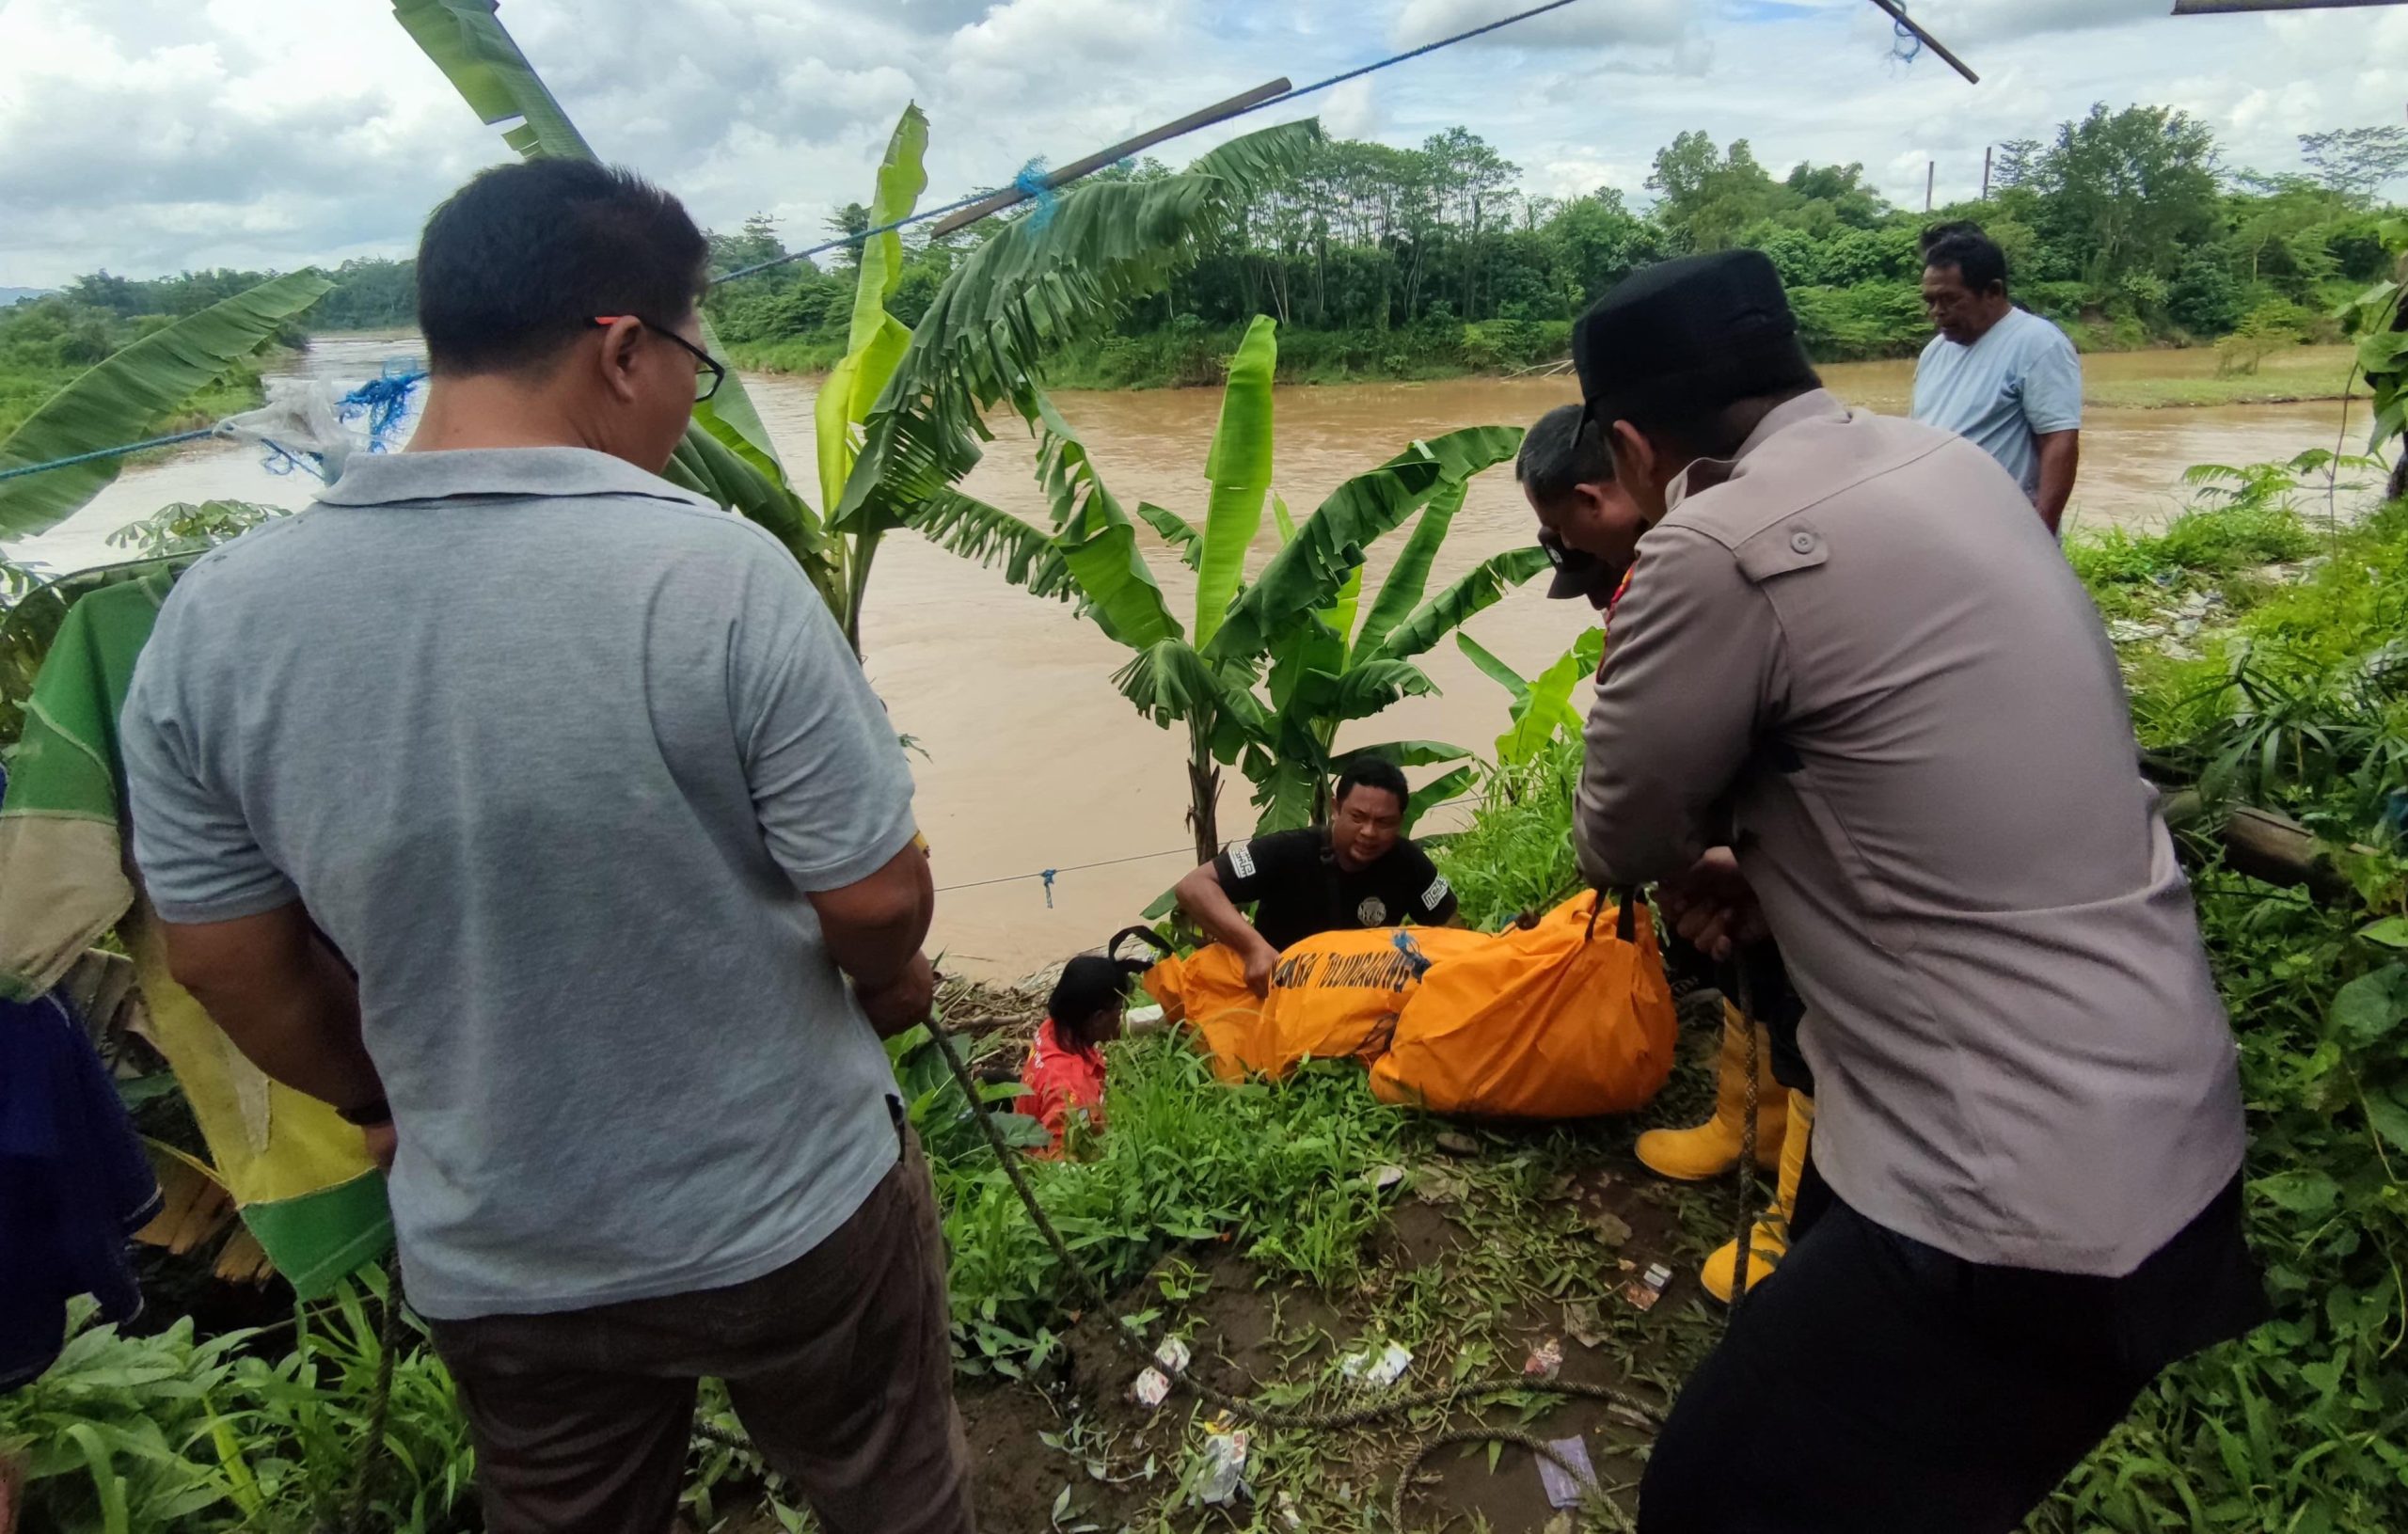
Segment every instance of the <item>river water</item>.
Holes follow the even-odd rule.
[[[1187,868],[1183,737],[1140,720],[1108,681],[1129,654],[1058,603],[1037,601],[993,574],[901,533],[879,555],[863,624],[867,668],[900,728],[917,741],[918,806],[943,891],[935,942],[959,973],[1016,977],[1106,939]],[[1284,388],[1277,391],[1277,490],[1300,519],[1344,479],[1390,456],[1407,441],[1471,423],[1525,422],[1577,392],[1569,377]],[[2178,510],[2181,469],[2199,461],[2247,465],[2336,444],[2338,406],[2311,404],[2089,412],[2072,519],[2084,524],[2147,524]],[[1147,498],[1200,520],[1205,456],[1217,417],[1214,390],[1057,395],[1092,451],[1100,474],[1126,505]],[[211,445],[132,468],[75,517],[10,552],[62,571],[121,557],[105,535],[170,503],[228,497],[296,507],[309,501],[314,481],[266,474],[252,448]],[[1392,738],[1445,739],[1486,753],[1506,722],[1506,695],[1447,642],[1424,659],[1442,696],[1410,700],[1344,731],[1341,747]],[[1529,675],[1572,643],[1589,612],[1524,588],[1470,623],[1473,638]],[[1530,517],[1505,467],[1476,480],[1433,577],[1433,588],[1531,536]],[[965,489],[1040,524],[1046,516],[1024,433],[1006,422]],[[811,475],[813,381],[783,375],[745,380],[785,461]],[[348,387],[412,348],[409,338],[322,340],[295,371]],[[1870,409],[1903,411],[1911,381],[1910,362],[1840,365],[1824,370],[1834,389]],[[1193,577],[1175,559],[1153,561],[1175,613],[1192,622]],[[1231,770],[1220,812],[1224,835],[1250,822],[1244,781]],[[2085,357],[2086,368],[2164,370],[2165,357]],[[1394,547],[1373,550],[1366,593],[1383,576]],[[1459,822],[1459,809],[1438,812],[1429,829]],[[1266,515],[1257,563],[1273,546]],[[1039,870],[1058,869],[1049,895]]]

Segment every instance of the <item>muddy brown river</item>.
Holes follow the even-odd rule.
[[[1182,738],[1140,720],[1109,683],[1128,653],[1058,603],[1035,600],[991,573],[901,533],[879,554],[863,631],[868,671],[897,721],[927,754],[913,759],[920,819],[934,847],[941,896],[935,943],[960,973],[1016,977],[1105,940],[1187,867]],[[1300,519],[1344,479],[1390,456],[1408,440],[1475,422],[1522,423],[1577,392],[1568,378],[1284,388],[1277,392],[1277,490]],[[2180,471],[2194,463],[2251,464],[2336,443],[2336,403],[2089,412],[2074,522],[2147,524],[2180,508]],[[1200,519],[1203,467],[1219,403],[1212,389],[1058,395],[1092,450],[1101,474],[1125,504],[1146,498]],[[298,507],[309,498],[313,481],[266,474],[252,449],[211,446],[132,469],[73,519],[10,552],[63,571],[121,556],[106,534],[173,501],[231,497]],[[1443,696],[1412,700],[1345,729],[1341,746],[1408,737],[1451,741],[1486,754],[1506,722],[1506,695],[1447,642],[1424,660]],[[1471,622],[1472,636],[1529,675],[1572,643],[1588,612],[1523,589]],[[1530,535],[1530,521],[1507,467],[1477,480],[1433,576],[1433,588]],[[785,460],[811,480],[813,381],[753,375],[745,380]],[[1023,434],[1006,426],[966,488],[1040,523],[1045,514]],[[412,348],[407,338],[324,340],[296,367],[348,386]],[[1825,371],[1833,388],[1868,408],[1902,412],[1911,382],[1910,362],[1840,365]],[[1193,583],[1182,564],[1162,556],[1153,564],[1176,613],[1192,620]],[[1249,823],[1245,785],[1232,771],[1220,815],[1225,835]],[[2162,356],[2084,358],[2089,369],[2164,369]],[[1394,549],[1374,549],[1366,591],[1375,590]],[[1438,812],[1430,830],[1458,821],[1461,810]],[[1038,870],[1058,869],[1050,902]],[[1267,515],[1256,561],[1273,546]]]

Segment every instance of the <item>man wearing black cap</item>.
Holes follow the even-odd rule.
[[[2242,1114],[2232,1042],[2154,794],[2140,778],[2121,675],[2089,601],[2020,491],[1973,445],[1930,427],[1849,411],[1819,387],[1773,267],[1759,252],[1735,251],[1670,262],[1628,278],[1579,321],[1574,344],[1591,430],[1602,434],[1642,525],[1591,720],[1576,831],[1584,871],[1604,888],[1659,881],[1666,914],[1710,954],[1769,933],[1807,1006],[1800,1036],[1819,1104],[1785,1257],[1687,1384],[1650,1459],[1640,1516],[1646,1534],[1765,1530],[2008,1532],[2112,1427],[2159,1368],[2261,1320],[2264,1301],[2241,1233]]]

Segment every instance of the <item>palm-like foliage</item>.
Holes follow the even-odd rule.
[[[1374,715],[1400,698],[1436,690],[1413,658],[1546,563],[1536,546],[1496,556],[1433,595],[1429,574],[1472,476],[1515,451],[1519,429],[1475,426],[1420,443],[1341,485],[1299,526],[1270,490],[1275,440],[1271,384],[1276,356],[1274,322],[1258,317],[1234,354],[1206,469],[1206,515],[1201,527],[1163,507],[1141,503],[1139,514],[1198,576],[1192,629],[1173,614],[1136,545],[1135,527],[1097,474],[1073,429],[1032,386],[1016,392],[1014,407],[1035,419],[1040,435],[1039,476],[1051,500],[1052,532],[983,505],[952,503],[918,524],[933,537],[1042,593],[1076,599],[1106,632],[1136,652],[1113,680],[1132,704],[1162,725],[1189,733],[1190,822],[1200,861],[1217,849],[1220,768],[1239,763],[1252,783],[1263,830],[1306,824],[1324,804],[1328,782],[1352,760],[1374,755],[1408,767],[1459,760],[1469,753],[1442,742],[1393,741],[1339,753],[1334,744],[1340,725]],[[1367,609],[1362,573],[1369,546],[1418,516],[1419,521]],[[1250,583],[1244,563],[1269,503],[1281,546]],[[1417,797],[1417,811],[1466,781],[1451,773]]]
[[[1507,689],[1512,698],[1509,728],[1496,741],[1498,766],[1511,768],[1526,767],[1549,750],[1560,736],[1579,739],[1584,720],[1570,700],[1580,679],[1595,675],[1602,659],[1606,633],[1601,627],[1585,630],[1576,643],[1536,678],[1526,679],[1466,635],[1457,635],[1457,644],[1477,668]]]
[[[310,271],[276,277],[184,318],[118,351],[54,394],[0,444],[0,468],[45,462],[142,438],[178,406],[270,340],[283,324],[331,289],[333,283]],[[84,505],[116,478],[123,459],[109,456],[0,482],[0,538],[22,538],[44,530]]]
[[[899,526],[921,526],[949,546],[1010,563],[1038,589],[1067,593],[1066,553],[1020,520],[961,495],[955,484],[977,459],[982,410],[1009,400],[1035,429],[1043,423],[1035,376],[1049,351],[1104,330],[1129,301],[1148,295],[1259,188],[1297,166],[1319,130],[1306,122],[1267,129],[1212,150],[1183,174],[1144,183],[1092,183],[1061,194],[1045,217],[1021,217],[962,262],[908,339],[884,306],[901,272],[900,238],[891,232],[865,242],[848,357],[823,387],[816,419],[822,503],[836,510],[825,520],[794,492],[751,399],[735,377],[697,415],[666,476],[768,528],[797,557],[857,646],[863,601],[879,538]],[[486,123],[510,123],[503,139],[527,157],[594,155],[495,16],[493,0],[393,0],[397,19]],[[898,125],[879,175],[872,227],[905,216],[925,186],[926,119],[911,107]],[[1074,549],[1091,564],[1111,556],[1120,538],[1108,500],[1081,524]]]

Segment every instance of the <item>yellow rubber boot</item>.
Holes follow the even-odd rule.
[[[1718,1064],[1715,1113],[1705,1123],[1685,1131],[1650,1130],[1640,1137],[1634,1149],[1639,1160],[1649,1168],[1673,1180],[1701,1181],[1732,1170],[1741,1154],[1746,1112],[1748,1036],[1736,1009],[1725,1004],[1725,1031]],[[1771,1078],[1769,1041],[1760,1024],[1756,1029],[1758,1064],[1757,1164],[1767,1171],[1780,1164],[1786,1115],[1785,1093]]]
[[[1774,1207],[1751,1227],[1751,1250],[1748,1286],[1751,1292],[1785,1257],[1797,1193],[1808,1155],[1814,1108],[1813,1098],[1794,1090],[1788,1094],[1787,1122]],[[1703,1286],[1718,1300],[1730,1303],[1737,1261],[1737,1242],[1729,1241],[1708,1257],[1701,1272]]]

